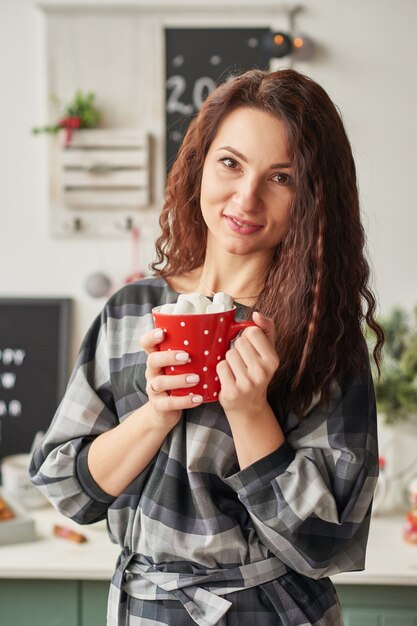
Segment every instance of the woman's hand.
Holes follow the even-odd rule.
[[[274,325],[272,320],[262,315],[258,312],[253,312],[253,320],[257,326],[246,328],[235,342],[233,347],[226,354],[226,358],[217,365],[217,371],[221,384],[221,391],[219,395],[219,401],[225,411],[228,418],[235,416],[239,418],[255,416],[268,406],[267,393],[268,386],[279,364],[279,360],[274,348]]]
[[[149,399],[149,404],[155,416],[155,423],[163,427],[173,428],[178,422],[184,409],[192,408],[201,404],[203,399],[201,395],[170,396],[168,392],[173,389],[184,388],[190,388],[190,393],[199,380],[198,374],[164,375],[164,368],[168,366],[179,366],[189,361],[189,353],[179,350],[159,351],[157,346],[164,338],[164,332],[160,329],[155,329],[144,334],[140,341],[142,347],[148,356],[145,374],[147,385],[146,389]]]

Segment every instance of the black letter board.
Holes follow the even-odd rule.
[[[11,454],[30,452],[32,442],[37,431],[46,431],[64,392],[68,377],[70,322],[71,299],[0,298],[0,459]]]
[[[198,111],[207,95],[219,84],[235,74],[252,68],[269,69],[270,54],[262,43],[263,38],[271,31],[267,28],[170,28],[165,30],[166,36],[166,162],[168,171],[174,160],[183,137],[194,114]]]

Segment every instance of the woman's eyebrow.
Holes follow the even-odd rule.
[[[240,152],[234,148],[230,146],[223,146],[219,148],[218,147],[217,151],[222,150],[226,150],[232,152],[232,153],[243,161],[247,163],[248,161],[247,157]],[[285,168],[290,168],[292,167],[292,163],[288,162],[282,162],[280,163],[275,163],[270,165],[270,169]]]

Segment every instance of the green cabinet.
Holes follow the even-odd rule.
[[[417,626],[417,620],[416,611],[405,610],[400,608],[395,610],[380,610],[376,608],[372,609],[349,609],[343,612],[345,626]]]
[[[10,580],[0,579],[0,626],[106,626],[107,598],[110,583],[105,581],[37,580],[18,579]]]
[[[374,611],[365,609],[350,609],[343,611],[344,616],[344,620],[345,626],[379,626],[379,620],[377,616]]]
[[[0,626],[79,626],[78,617],[79,613],[78,592],[79,583],[75,581],[47,580],[36,580],[16,579],[12,580],[0,579]],[[90,626],[98,626],[106,622],[92,622]]]
[[[336,585],[343,612],[345,626],[417,626],[417,588],[412,586],[351,585]]]
[[[18,579],[0,579],[0,626],[105,626],[109,581],[38,580]],[[417,626],[417,588],[408,586],[336,585],[342,608],[345,626]]]
[[[107,599],[110,582],[94,581],[85,581],[80,584],[80,622],[79,626],[105,626],[106,622],[107,604]]]

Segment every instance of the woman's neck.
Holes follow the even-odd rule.
[[[245,258],[237,256],[223,255],[213,257],[208,252],[204,263],[199,272],[195,273],[196,286],[195,290],[210,296],[219,291],[225,292],[232,296],[235,301],[251,306],[255,301],[263,286],[268,265],[267,260],[259,257]]]
[[[206,266],[203,266],[198,282],[198,286],[195,290],[200,292],[208,296],[212,296],[218,292],[224,292],[230,295],[236,301],[241,301],[246,304],[256,299],[262,286],[259,283],[257,287],[254,282],[250,280],[238,281],[234,276],[233,280],[228,276],[213,272],[208,272]]]
[[[234,300],[248,306],[252,306],[263,287],[266,274],[268,270],[271,260],[265,256],[247,257],[219,253],[211,254],[208,246],[205,260],[202,266],[182,275],[168,277],[167,281],[171,288],[180,293],[200,292],[207,296],[211,296],[220,291],[228,293]]]

